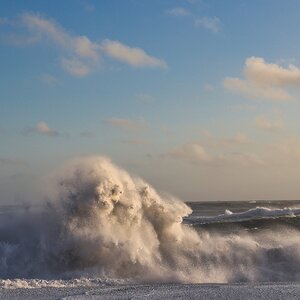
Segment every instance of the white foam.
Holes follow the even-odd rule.
[[[114,279],[102,278],[76,278],[78,279],[64,280],[56,280],[34,279],[12,279],[0,280],[0,289],[17,289],[21,288],[24,289],[43,288],[47,287],[56,288],[91,287],[95,287],[112,285],[118,285],[126,283],[127,281],[119,279],[119,280]]]

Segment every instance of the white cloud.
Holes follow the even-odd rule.
[[[188,143],[176,148],[168,153],[168,156],[170,156],[174,158],[178,158],[192,163],[206,162],[205,163],[211,162],[213,159],[207,152],[204,148],[200,143],[195,142],[193,143]]]
[[[265,131],[271,132],[275,132],[280,130],[283,129],[284,125],[283,120],[279,118],[271,120],[263,116],[262,116],[255,118],[255,123],[256,127]]]
[[[73,36],[67,32],[61,27],[52,20],[48,20],[36,14],[24,13],[22,16],[23,23],[28,29],[42,37],[43,36],[49,38],[53,42],[63,47],[72,51],[72,52],[80,57],[87,58],[97,61],[100,55],[98,51],[98,45],[89,40],[86,36]]]
[[[140,120],[134,120],[123,118],[110,118],[112,119],[107,119],[106,122],[107,123],[113,126],[123,130],[130,131],[134,131],[147,128],[146,127],[146,123]]]
[[[231,91],[240,93],[245,95],[251,98],[261,98],[270,100],[287,101],[291,100],[293,98],[292,97],[289,93],[284,90],[280,88],[270,86],[268,87],[263,87],[255,84],[255,83],[244,80],[242,80],[238,78],[225,78],[223,83],[225,88]]]
[[[98,60],[100,55],[99,54],[98,49],[100,47],[96,44],[92,42],[85,36],[81,36],[73,39],[73,46],[76,54],[82,57],[87,57],[92,59],[95,61],[97,61]]]
[[[35,37],[39,37],[39,39],[45,38],[52,42],[66,51],[67,54],[73,58],[61,58],[61,67],[67,72],[72,75],[82,77],[88,75],[96,66],[100,58],[99,45],[91,41],[85,36],[74,36],[70,34],[57,24],[55,21],[46,19],[37,14],[25,13],[20,17],[24,25]]]
[[[52,20],[45,19],[41,15],[37,14],[29,13],[25,13],[21,15],[21,20],[23,24],[33,35],[39,37],[40,39],[43,37],[47,38],[51,41],[60,46],[67,48],[72,48],[73,41],[71,36],[62,28]]]
[[[31,128],[30,127],[27,131],[26,129],[26,133],[35,133],[41,135],[49,136],[52,137],[59,136],[60,134],[58,131],[49,127],[48,124],[43,121],[41,121],[37,123],[35,127]]]
[[[194,23],[195,27],[201,27],[211,31],[215,33],[219,32],[221,28],[221,22],[219,18],[215,17],[200,17],[202,18],[197,18]]]
[[[167,14],[177,17],[184,17],[190,15],[190,12],[184,8],[180,7],[176,7],[172,9],[166,11]]]
[[[286,69],[276,64],[266,63],[263,58],[255,57],[246,58],[245,66],[243,71],[244,79],[232,77],[226,77],[223,82],[225,88],[231,91],[240,93],[252,98],[261,98],[270,100],[285,101],[293,99],[293,96],[285,88],[293,87],[300,88],[300,69],[293,65],[289,65]]]
[[[166,68],[167,66],[166,62],[160,59],[151,56],[146,53],[143,49],[139,48],[133,48],[123,44],[118,41],[113,41],[106,39],[101,45],[101,49],[110,57],[128,64],[134,67],[153,67]]]
[[[47,135],[54,136],[58,135],[58,132],[55,130],[50,128],[45,122],[42,121],[38,123],[37,124],[35,128],[36,132],[40,133],[41,134]]]
[[[167,68],[166,62],[150,55],[140,48],[133,48],[123,44],[118,41],[105,40],[102,42],[93,42],[86,35],[79,36],[73,35],[67,31],[53,20],[47,19],[38,14],[30,13],[23,13],[20,18],[22,26],[29,32],[29,36],[17,36],[13,34],[9,36],[10,43],[17,45],[26,45],[46,40],[56,45],[59,49],[63,51],[63,56],[60,60],[61,66],[64,70],[72,75],[81,77],[86,76],[99,67],[102,52],[114,59],[128,64],[135,67],[150,67]],[[16,26],[16,24],[9,24],[12,26]]]

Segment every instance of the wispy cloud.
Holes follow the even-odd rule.
[[[171,9],[170,9],[166,11],[167,14],[177,17],[182,17],[189,16],[190,14],[190,12],[186,9],[182,7],[176,7]]]
[[[40,121],[34,126],[36,127],[28,128],[25,132],[25,134],[35,134],[47,136],[52,137],[56,137],[60,135],[60,133],[56,130],[52,128],[50,128],[46,122],[42,121]]]
[[[80,60],[76,58],[70,59],[63,58],[61,61],[61,66],[65,71],[74,76],[81,77],[87,76],[91,71],[90,67],[86,64]]]
[[[55,45],[63,52],[60,61],[60,65],[65,71],[74,76],[83,77],[89,74],[99,67],[101,60],[103,54],[134,67],[144,67],[167,68],[167,63],[163,60],[150,55],[140,48],[128,46],[118,41],[113,41],[108,39],[101,42],[94,42],[84,35],[77,36],[70,33],[53,20],[45,18],[39,14],[29,13],[23,13],[20,17],[19,22],[14,23],[12,26],[21,25],[29,34],[19,36],[12,34],[7,38],[13,45],[26,45],[44,41],[47,41]]]
[[[245,152],[231,152],[227,153],[215,154],[209,153],[205,147],[201,143],[197,142],[188,143],[178,147],[173,150],[168,152],[164,157],[170,157],[175,159],[179,159],[185,162],[191,163],[196,165],[203,164],[207,166],[220,167],[228,166],[245,167],[261,166],[265,164],[264,160],[260,158],[257,154],[253,153]]]
[[[102,42],[101,47],[102,51],[112,58],[128,64],[134,67],[153,67],[166,68],[167,66],[166,62],[160,59],[151,56],[146,53],[143,49],[139,48],[134,48],[124,45],[118,41],[106,40]]]
[[[40,36],[41,37],[45,37],[49,39],[53,42],[65,48],[70,50],[79,57],[93,59],[91,60],[97,61],[99,58],[99,52],[97,51],[98,45],[90,40],[85,36],[73,36],[67,32],[53,20],[49,20],[45,18],[38,14],[24,13],[21,17],[23,24],[32,32]]]
[[[174,7],[174,8],[167,10],[166,13],[167,15],[179,18],[188,17],[193,21],[194,27],[199,28],[203,28],[210,31],[214,33],[218,33],[221,29],[222,24],[221,20],[217,17],[215,16],[211,17],[207,16],[197,16],[190,11],[185,8],[181,7]]]
[[[167,155],[172,157],[175,158],[183,159],[184,160],[192,163],[197,162],[195,163],[202,162],[206,162],[204,163],[212,162],[213,160],[212,156],[208,154],[206,150],[200,143],[194,142],[192,143],[188,143],[178,147],[173,150],[169,151]]]
[[[291,87],[300,88],[300,69],[293,65],[289,65],[286,69],[276,64],[267,63],[263,58],[255,57],[246,58],[245,66],[243,71],[244,79],[233,77],[226,77],[223,82],[225,88],[231,91],[239,93],[252,98],[258,98],[277,101],[287,101],[293,99],[293,96],[288,92],[287,88]]]
[[[59,25],[53,20],[45,18],[38,14],[28,13],[23,13],[21,16],[21,24],[27,29],[31,35],[25,38],[33,39],[36,42],[46,40],[54,44],[62,49],[65,57],[61,58],[61,67],[67,72],[72,75],[81,77],[87,75],[92,72],[95,66],[99,63],[100,57],[99,44],[92,42],[87,36],[76,36],[72,35]]]
[[[117,128],[127,131],[135,131],[139,130],[144,129],[147,127],[144,121],[140,120],[134,120],[123,118],[111,118],[104,121],[106,122],[106,123]]]
[[[208,30],[213,31],[211,32],[216,33],[220,31],[221,27],[221,22],[219,18],[215,17],[199,17],[201,18],[197,18],[194,23],[195,27],[201,27]]]

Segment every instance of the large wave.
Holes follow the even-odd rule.
[[[139,178],[130,175],[125,171],[112,164],[108,159],[100,157],[78,159],[66,166],[56,177],[55,193],[41,211],[30,210],[0,217],[0,275],[1,279],[24,278],[63,279],[84,277],[126,279],[135,282],[189,282],[194,283],[256,281],[287,281],[300,279],[300,245],[299,232],[294,229],[284,228],[255,235],[243,234],[222,235],[218,232],[198,231],[182,223],[183,218],[191,213],[191,209],[184,203],[170,196],[161,196],[149,185]]]

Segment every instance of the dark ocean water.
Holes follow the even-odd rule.
[[[186,204],[192,208],[193,212],[192,214],[184,219],[184,223],[192,226],[197,229],[204,229],[210,231],[228,233],[226,234],[235,233],[240,231],[255,232],[255,233],[266,230],[271,231],[276,231],[284,227],[299,230],[300,226],[300,200],[295,200],[291,201],[285,200],[279,201],[229,201],[207,202],[190,202]]]

